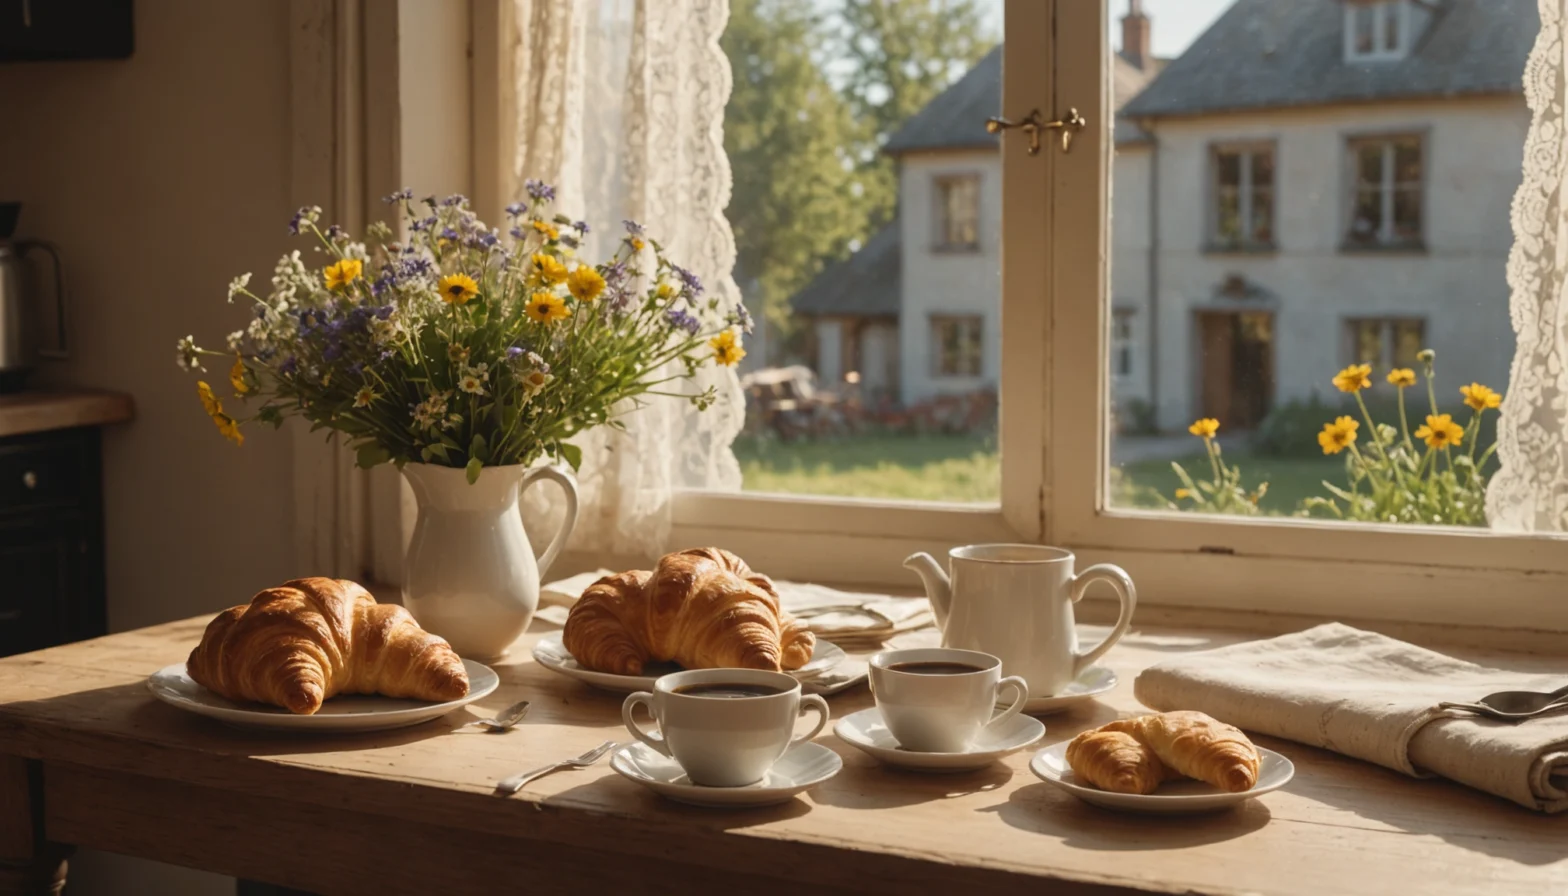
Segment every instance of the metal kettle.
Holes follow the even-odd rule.
[[[20,210],[20,203],[0,203],[0,392],[16,391],[24,387],[26,378],[40,358],[66,358],[65,296],[60,256],[56,246],[41,240],[12,240]],[[46,254],[52,262],[53,280],[58,328],[57,345],[49,348],[42,345],[42,297],[38,295],[36,270],[27,264],[27,256],[35,251]]]

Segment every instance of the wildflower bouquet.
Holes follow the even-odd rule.
[[[1407,420],[1405,390],[1416,385],[1417,373],[1409,368],[1392,369],[1385,378],[1398,389],[1398,427],[1375,422],[1361,393],[1372,385],[1370,365],[1350,365],[1333,378],[1335,387],[1354,396],[1363,420],[1347,415],[1325,424],[1317,439],[1325,455],[1346,453],[1347,488],[1323,482],[1334,498],[1313,497],[1303,501],[1302,513],[1323,512],[1334,518],[1361,521],[1485,525],[1484,507],[1488,476],[1485,469],[1495,450],[1495,443],[1478,454],[1483,414],[1500,406],[1502,395],[1477,382],[1459,390],[1472,415],[1463,426],[1439,410],[1434,382],[1435,353],[1429,349],[1419,352],[1430,412],[1413,432]],[[1360,423],[1366,422],[1370,446],[1358,447]]]
[[[278,261],[266,297],[249,290],[249,273],[230,282],[228,299],[253,302],[252,320],[227,338],[227,352],[204,350],[188,336],[177,343],[182,369],[204,371],[203,357],[224,358],[233,395],[253,411],[236,415],[204,380],[196,384],[203,405],[223,435],[241,445],[244,423],[280,424],[293,415],[345,437],[361,466],[418,462],[465,468],[472,483],[484,466],[527,465],[546,455],[578,467],[582,453],[568,440],[598,424],[622,425],[616,416],[653,394],[685,399],[706,410],[716,399],[715,389],[694,393],[671,391],[705,364],[733,365],[745,355],[740,338],[752,326],[743,305],[722,309],[696,276],[667,259],[661,246],[630,220],[611,257],[595,265],[577,257],[590,225],[552,212],[554,191],[547,183],[527,182],[529,201],[506,208],[512,224],[506,236],[480,222],[463,196],[415,201],[407,189],[387,197],[405,219],[407,240],[398,240],[385,222],[372,224],[363,243],[336,226],[319,229],[320,208],[301,208],[290,224],[291,232],[311,238],[326,262],[317,268],[295,250]]]

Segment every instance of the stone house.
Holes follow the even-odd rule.
[[[1237,428],[1253,426],[1278,403],[1333,391],[1328,379],[1343,364],[1408,365],[1423,345],[1437,349],[1444,383],[1478,380],[1504,388],[1512,349],[1504,271],[1511,242],[1509,216],[1528,120],[1520,74],[1539,25],[1533,0],[1238,0],[1178,58],[1165,64],[1149,55],[1150,20],[1132,0],[1113,74],[1117,106],[1112,196],[1111,361],[1115,400],[1171,430],[1202,414]],[[886,148],[901,161],[901,212],[890,229],[796,297],[796,310],[813,318],[823,383],[863,370],[869,357],[882,367],[860,374],[906,403],[994,385],[998,376],[1000,167],[995,141],[980,126],[999,104],[1000,47],[896,133]],[[859,259],[875,245],[878,261]]]

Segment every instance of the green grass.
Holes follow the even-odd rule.
[[[978,435],[869,435],[817,441],[785,442],[745,435],[734,444],[748,491],[869,498],[994,504],[999,499],[1000,473],[994,434]],[[1254,456],[1237,449],[1226,453],[1227,462],[1241,465],[1247,488],[1268,480],[1270,489],[1260,505],[1267,514],[1290,515],[1305,497],[1325,494],[1321,481],[1343,482],[1342,462],[1333,458],[1285,458]],[[1149,460],[1125,465],[1112,499],[1117,506],[1165,507],[1151,489],[1168,500],[1180,483],[1167,460]],[[1178,459],[1195,478],[1207,477],[1207,458],[1199,454]]]
[[[1000,485],[999,459],[994,434],[978,435],[869,435],[817,441],[787,442],[753,436],[742,436],[733,446],[743,472],[745,490],[833,496],[974,503],[998,501]]]

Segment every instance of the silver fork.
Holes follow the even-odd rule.
[[[538,778],[560,770],[585,768],[592,765],[617,746],[614,740],[603,743],[578,757],[554,763],[503,779],[496,784],[496,793],[502,795],[513,795],[528,783]]]

